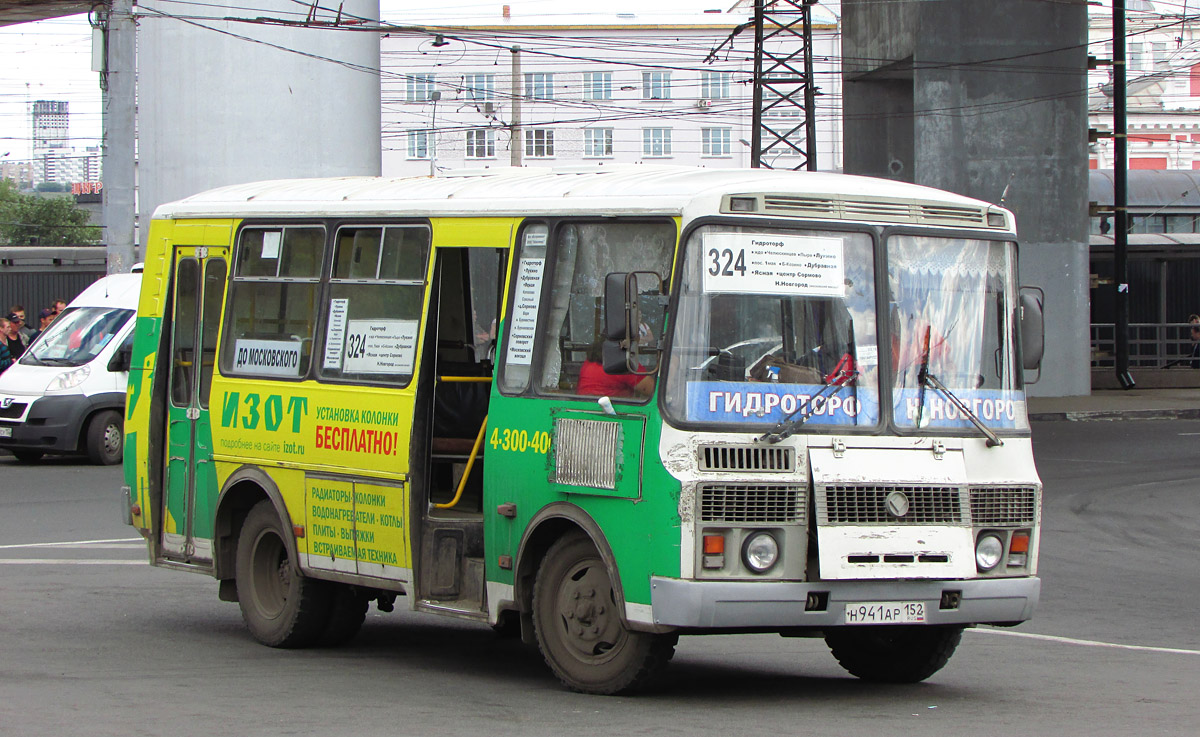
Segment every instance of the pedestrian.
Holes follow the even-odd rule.
[[[1190,325],[1190,336],[1192,343],[1192,348],[1190,354],[1191,361],[1190,364],[1193,369],[1200,368],[1200,315],[1192,314],[1187,318]]]
[[[54,312],[56,318],[62,311],[66,309],[67,304],[68,303],[60,299],[56,299],[52,304],[52,308]]]
[[[7,340],[0,340],[0,373],[7,369],[15,360],[8,347]],[[9,329],[9,322],[6,318],[0,317],[0,335],[7,336]]]
[[[28,326],[25,308],[18,304],[10,307],[8,317],[9,321],[19,321],[20,323],[17,327],[18,331],[21,335],[25,346],[27,346],[32,337],[34,330]]]
[[[30,340],[46,330],[46,329],[54,319],[56,315],[52,308],[43,308],[39,313],[39,324],[38,328],[33,334]]]
[[[23,325],[23,314],[15,312],[10,312],[4,321],[3,338],[11,355],[14,360],[20,357],[24,351],[27,341],[25,337],[20,331],[20,326]]]

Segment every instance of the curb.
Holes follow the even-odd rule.
[[[1111,409],[1095,410],[1073,410],[1029,413],[1030,422],[1065,421],[1107,421],[1130,420],[1187,420],[1200,419],[1200,408],[1179,408],[1177,409],[1157,409],[1115,410]]]

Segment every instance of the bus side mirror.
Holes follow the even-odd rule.
[[[615,374],[632,373],[642,375],[654,373],[657,369],[660,350],[658,338],[664,323],[666,298],[661,277],[655,272],[608,273],[604,281],[604,341],[602,345],[602,362],[606,373]]]
[[[1030,371],[1040,370],[1044,352],[1044,317],[1043,313],[1044,293],[1039,287],[1022,287],[1020,294],[1020,335],[1023,359],[1023,368]]]

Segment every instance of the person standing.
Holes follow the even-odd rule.
[[[44,308],[39,313],[39,325],[37,330],[33,332],[30,341],[45,330],[54,319],[56,314],[51,308]]]
[[[8,347],[7,337],[10,323],[6,318],[0,317],[0,335],[4,336],[4,340],[0,340],[0,373],[7,369],[15,360]]]
[[[20,323],[17,328],[21,335],[25,346],[27,346],[32,338],[35,331],[28,326],[25,308],[20,305],[14,305],[9,309],[8,319],[11,321],[19,321]]]
[[[3,331],[3,338],[11,355],[14,360],[21,356],[27,343],[25,336],[20,332],[20,328],[23,324],[23,315],[16,312],[10,312],[4,322]]]

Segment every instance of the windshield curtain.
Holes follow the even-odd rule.
[[[39,335],[22,356],[20,362],[27,365],[80,366],[91,361],[112,340],[133,314],[133,310],[104,307],[80,307],[67,309],[58,317]]]
[[[870,427],[879,424],[879,391],[873,246],[871,237],[864,233],[767,229],[727,226],[706,226],[691,234],[685,249],[664,392],[666,415],[677,422],[745,426],[749,424],[765,430],[789,417],[808,426]]]
[[[972,425],[946,394],[922,379],[922,370],[939,381],[986,425],[994,429],[1027,429],[1021,373],[1018,369],[1014,349],[1016,336],[1015,249],[1014,243],[898,234],[888,239],[888,281],[894,416],[897,427],[911,429],[968,429]]]

